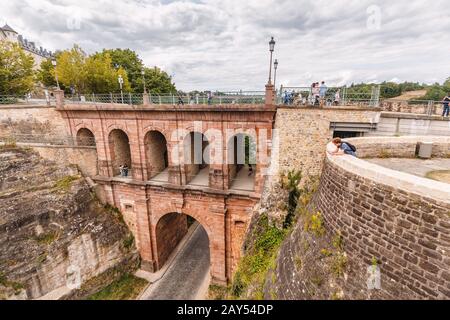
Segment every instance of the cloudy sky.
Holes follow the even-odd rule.
[[[448,0],[370,0],[313,0],[196,0],[188,1],[152,0],[93,1],[87,0],[0,0],[0,24],[5,22],[29,39],[51,50],[69,48],[76,42],[88,52],[93,52],[106,48],[130,48],[138,52],[148,66],[159,66],[172,75],[178,88],[186,90],[196,89],[263,90],[268,77],[269,62],[268,41],[272,35],[276,41],[275,56],[279,61],[277,84],[296,86],[306,85],[314,81],[326,80],[331,85],[341,85],[356,82],[402,81],[443,82],[450,74],[450,21]]]

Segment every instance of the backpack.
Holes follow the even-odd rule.
[[[357,151],[357,148],[352,144],[348,142],[343,141],[343,143],[347,144],[352,151],[355,152]]]

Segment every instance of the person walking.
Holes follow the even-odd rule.
[[[122,165],[120,165],[119,168],[120,176],[124,177],[123,176],[123,170],[124,166]]]
[[[448,93],[448,95],[444,98],[442,102],[443,106],[443,112],[442,116],[445,117],[449,117],[450,107],[449,108],[450,98],[450,93]]]
[[[212,103],[212,94],[213,93],[209,92],[208,91],[207,100],[208,105],[211,105]]]

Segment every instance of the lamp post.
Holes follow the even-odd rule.
[[[276,89],[276,81],[277,71],[278,65],[278,61],[279,60],[275,59],[274,64],[274,86]]]
[[[271,84],[272,72],[272,63],[273,55],[275,44],[276,43],[273,36],[271,39],[269,43],[270,57],[270,62],[269,79],[268,84]]]
[[[146,70],[142,69],[141,74],[143,79],[144,93],[145,94],[147,93],[146,88],[145,75],[145,71]]]
[[[55,73],[55,78],[57,85],[57,89],[60,90],[59,81],[58,82],[57,67],[57,63],[56,59],[52,59],[52,62],[51,60],[53,67],[54,65]]]
[[[123,83],[124,81],[121,75],[119,75],[118,78],[118,80],[120,88],[121,98],[122,104],[124,103],[123,98],[123,92],[122,87],[123,89]]]

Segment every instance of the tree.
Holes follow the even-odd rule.
[[[35,77],[35,72],[33,71],[34,61],[33,57],[25,53],[23,49],[19,45],[19,44],[7,41],[0,41],[0,94],[7,95],[22,95],[29,92],[33,89]]]
[[[40,68],[37,75],[37,78],[44,86],[49,87],[56,87],[57,83],[56,85],[54,66],[52,64],[52,60],[50,59],[46,59],[41,62]]]
[[[127,74],[123,68],[119,67],[117,70],[112,67],[112,60],[109,54],[105,53],[106,54],[96,54],[89,57],[86,61],[85,69],[86,77],[86,93],[98,93],[117,92],[119,89],[118,76],[121,75],[124,80],[123,87],[123,91],[130,91],[130,85]]]
[[[142,92],[141,88],[143,87],[142,82],[143,84],[141,73],[144,67],[144,64],[135,51],[128,49],[122,49],[105,49],[100,53],[95,54],[98,55],[109,55],[111,59],[111,66],[117,69],[123,68],[126,72],[131,89],[133,92],[140,93]]]
[[[143,83],[142,70],[144,70],[145,74],[146,87],[149,92],[156,94],[174,93],[177,92],[175,85],[172,83],[172,79],[167,73],[156,67],[150,68],[145,67],[141,59],[135,51],[128,49],[105,49],[100,53],[96,53],[96,55],[103,55],[108,54],[111,58],[112,66],[116,68],[122,68],[126,71],[130,85],[132,91],[136,93],[142,93],[144,89]]]
[[[74,45],[72,49],[63,51],[58,54],[57,59],[57,72],[59,80],[64,86],[68,88],[72,86],[77,92],[82,93],[86,90],[87,86],[86,81],[87,76],[86,71],[86,62],[87,56],[85,52],[78,45]]]
[[[145,77],[146,87],[147,91],[153,94],[159,94],[176,93],[177,91],[174,83],[172,83],[172,79],[167,73],[156,67],[152,68],[144,68],[145,73]],[[138,89],[143,91],[143,87],[141,83],[142,87]]]

